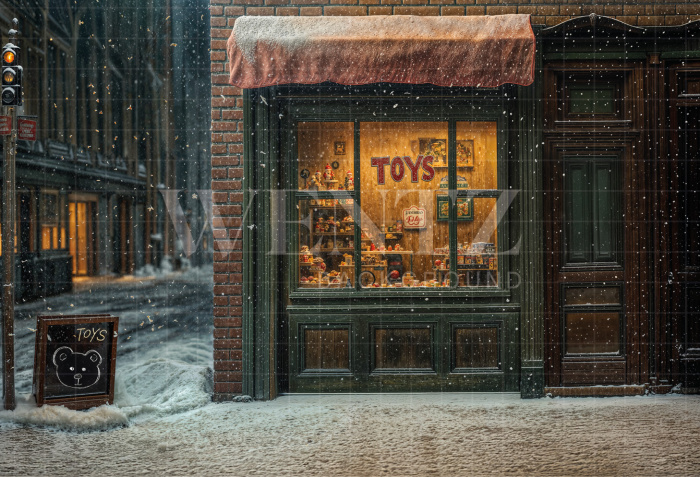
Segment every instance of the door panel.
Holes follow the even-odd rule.
[[[623,192],[622,173],[624,150],[620,148],[601,148],[605,155],[592,155],[586,147],[561,146],[549,148],[552,158],[547,169],[547,181],[552,188],[544,195],[547,201],[546,209],[552,211],[545,224],[547,287],[546,318],[547,386],[572,386],[626,384],[627,355],[625,333],[626,328],[623,250],[623,218],[622,214]]]
[[[675,142],[677,153],[671,188],[676,200],[675,218],[672,222],[671,256],[672,262],[669,283],[672,289],[673,323],[676,344],[675,349],[676,358],[680,364],[679,379],[687,389],[700,390],[700,215],[697,208],[700,203],[700,115],[700,105],[691,105],[679,108],[674,119],[678,122],[673,129],[677,134]]]

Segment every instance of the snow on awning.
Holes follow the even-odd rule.
[[[387,16],[350,17],[274,17],[246,16],[238,18],[228,42],[230,70],[230,83],[243,88],[255,88],[284,84],[315,84],[328,81],[345,85],[357,85],[381,82],[459,86],[494,87],[507,83],[530,85],[534,79],[535,38],[530,23],[529,15],[511,15],[451,17]]]

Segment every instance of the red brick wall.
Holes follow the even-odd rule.
[[[244,15],[307,15],[311,16],[374,15],[409,14],[416,15],[491,15],[519,13],[532,15],[533,24],[555,25],[573,17],[594,13],[614,17],[629,24],[646,26],[677,25],[700,19],[700,3],[696,0],[674,2],[666,0],[632,2],[623,0],[394,0],[211,0],[212,142],[212,183],[215,219],[214,224],[214,305],[215,327],[214,335],[215,399],[223,399],[242,392],[242,237],[241,228],[243,204],[242,182],[243,122],[241,90],[228,85],[228,66],[226,62],[226,43],[237,17]]]

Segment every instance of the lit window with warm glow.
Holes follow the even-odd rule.
[[[297,125],[296,149],[297,231],[298,279],[300,288],[343,288],[376,289],[437,288],[444,289],[494,287],[499,286],[498,265],[498,130],[496,121],[454,121],[450,134],[449,121],[360,121],[354,122],[302,122]]]

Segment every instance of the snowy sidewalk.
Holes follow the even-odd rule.
[[[0,428],[0,475],[323,475],[365,476],[384,475],[478,475],[499,474],[534,475],[699,475],[700,463],[700,396],[675,395],[619,398],[585,398],[522,400],[511,394],[406,394],[398,395],[353,395],[285,396],[271,402],[209,404],[201,408],[105,432],[77,433],[51,431],[34,428]]]
[[[443,394],[309,395],[283,396],[272,402],[211,404],[212,374],[212,270],[207,269],[161,280],[114,282],[19,306],[15,326],[18,402],[17,411],[0,411],[0,475],[62,476],[89,475],[291,475],[295,476],[454,475],[700,475],[700,396],[673,395],[619,398],[552,399],[522,400],[516,394]],[[83,412],[52,406],[37,408],[30,397],[36,313],[48,312],[110,312],[120,316],[115,404]]]

